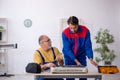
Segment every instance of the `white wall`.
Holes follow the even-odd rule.
[[[95,48],[96,44],[95,45],[94,35],[95,37],[97,31],[101,28],[108,28],[113,35],[114,33],[115,38],[115,42],[112,46],[112,48],[116,51],[117,57],[113,64],[117,65],[120,69],[120,64],[118,64],[120,60],[120,54],[119,56],[120,50],[120,39],[119,35],[120,35],[119,29],[120,21],[120,14],[115,15],[117,14],[116,13],[120,12],[120,10],[118,2],[114,2],[118,0],[0,0],[0,17],[3,17],[8,18],[8,42],[11,43],[18,43],[18,49],[14,50],[9,50],[8,57],[8,72],[11,73],[24,73],[25,71],[25,67],[28,62],[32,62],[33,60],[33,51],[37,49],[39,46],[37,41],[39,36],[42,34],[45,34],[49,36],[52,40],[53,46],[55,46],[59,48],[60,50],[60,20],[63,18],[67,18],[70,16],[76,16],[82,19],[82,22],[90,29],[91,33],[91,37],[93,45],[93,48]],[[33,24],[31,28],[26,28],[23,23],[26,18],[27,20],[27,18],[31,19],[33,22]],[[90,69],[91,70],[96,70],[96,68],[94,68],[88,61],[88,66]],[[118,6],[115,5],[117,4]]]

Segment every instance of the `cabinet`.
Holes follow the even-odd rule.
[[[8,22],[6,18],[0,18],[0,43],[7,42],[7,36],[8,32],[7,34],[8,30],[7,32],[8,27],[6,26],[8,26]]]
[[[7,74],[8,72],[8,49],[13,49],[17,48],[17,43],[15,44],[9,44],[8,41],[8,22],[7,18],[0,18],[0,77],[3,76],[7,76],[5,77],[10,76],[14,76],[11,74]]]
[[[7,54],[7,50],[3,49],[0,49],[0,74],[6,73],[7,71],[7,64],[8,66],[7,62],[8,60],[7,61],[7,56],[6,52]]]
[[[8,49],[16,49],[17,47],[17,43],[15,44],[1,43],[0,44],[0,74],[1,74],[3,75],[0,75],[1,76],[14,76],[10,74],[6,74],[8,71],[8,58],[7,60],[8,56]],[[3,73],[4,73],[5,74],[3,74]]]
[[[5,48],[1,45],[7,44],[7,42],[8,38],[7,40],[8,34],[8,29],[7,31],[8,27],[8,23],[7,18],[0,18],[0,74],[1,74],[7,71],[7,56],[6,52],[7,54],[7,49],[3,49]]]

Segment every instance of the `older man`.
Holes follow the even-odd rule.
[[[51,40],[48,36],[44,35],[41,35],[39,38],[38,43],[39,41],[40,48],[39,46],[38,51],[37,49],[34,53],[34,62],[40,64],[40,65],[43,71],[44,70],[45,70],[51,67],[54,67],[59,64],[56,63],[62,64],[61,61],[62,63],[63,59],[62,55],[56,47],[52,47],[51,44]],[[64,80],[62,79],[43,79],[42,80]],[[40,80],[42,79],[40,78]]]

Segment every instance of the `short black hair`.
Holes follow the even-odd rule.
[[[73,16],[69,17],[69,19],[67,20],[68,26],[70,24],[75,25],[79,25],[79,21],[77,17]]]

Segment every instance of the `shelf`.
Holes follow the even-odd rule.
[[[0,50],[0,54],[5,54],[5,52],[1,52]]]
[[[4,64],[0,64],[0,66],[4,66]]]
[[[6,45],[9,47],[7,43],[8,41],[8,22],[7,18],[0,18],[0,73],[3,72],[1,73],[6,72],[7,72],[7,54],[5,53],[8,53],[8,49],[7,51],[8,47],[7,49]]]
[[[0,49],[5,49],[8,48],[6,49],[11,48],[17,48],[17,43],[15,44],[8,44],[4,43],[6,44],[0,44]]]
[[[0,54],[5,54],[6,52],[5,51],[7,50],[3,49],[0,49]]]
[[[0,43],[4,41],[6,42],[7,41],[8,33],[7,28],[8,30],[8,23],[7,18],[0,18]]]
[[[6,29],[0,29],[0,32],[6,31]]]
[[[7,41],[0,40],[0,43],[6,43]]]

